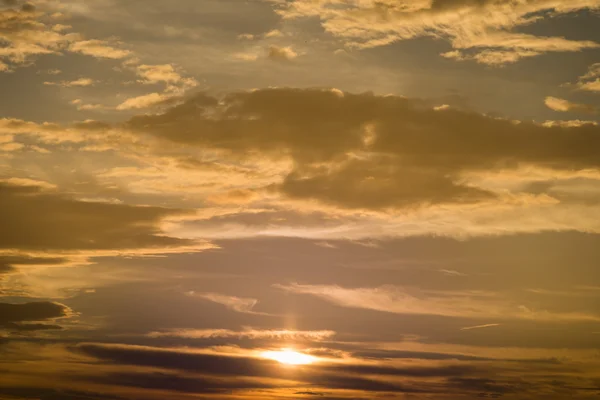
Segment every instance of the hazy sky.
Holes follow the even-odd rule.
[[[599,399],[600,387],[600,0],[35,0],[0,0],[0,400],[211,400],[330,399],[464,400],[487,398],[514,400]]]

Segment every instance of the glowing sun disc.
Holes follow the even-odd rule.
[[[315,357],[297,352],[289,349],[285,349],[281,351],[269,351],[262,353],[262,357],[269,359],[274,360],[280,363],[288,365],[305,365],[310,364],[316,361]]]

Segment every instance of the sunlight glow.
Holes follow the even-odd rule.
[[[305,365],[314,363],[317,359],[312,356],[300,353],[290,349],[283,349],[280,351],[271,351],[263,352],[262,355],[265,358],[277,361],[283,364],[290,365]]]

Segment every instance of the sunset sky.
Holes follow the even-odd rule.
[[[600,394],[600,0],[31,0],[0,0],[0,400],[471,400],[593,400]]]

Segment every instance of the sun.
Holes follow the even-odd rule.
[[[316,360],[316,358],[312,356],[306,354],[300,353],[290,349],[283,349],[280,351],[271,351],[263,352],[262,355],[265,358],[277,361],[280,363],[287,365],[305,365],[314,363]]]

